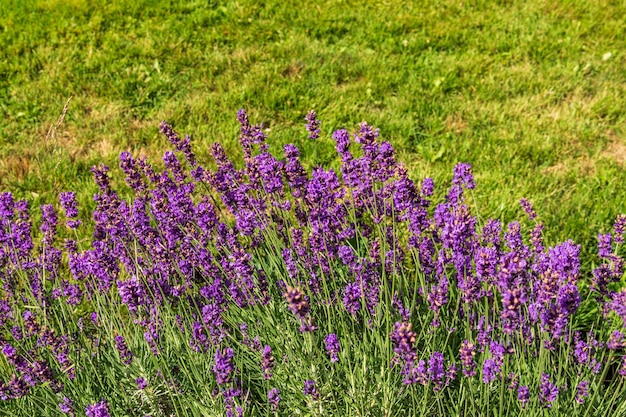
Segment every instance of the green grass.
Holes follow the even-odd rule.
[[[472,162],[478,185],[474,198],[481,214],[509,220],[522,214],[516,202],[525,195],[533,202],[546,226],[548,242],[571,238],[583,245],[586,254],[593,250],[596,234],[609,228],[615,215],[625,210],[626,150],[626,2],[616,1],[386,2],[249,2],[117,0],[109,2],[71,0],[51,1],[3,0],[0,9],[0,191],[10,190],[37,203],[54,201],[59,191],[74,189],[87,206],[95,189],[88,168],[102,160],[114,167],[120,150],[128,150],[157,159],[167,145],[158,132],[158,122],[166,118],[180,131],[191,135],[200,158],[206,160],[210,142],[221,141],[230,153],[236,150],[237,126],[235,111],[245,106],[254,122],[263,122],[270,130],[272,150],[292,141],[303,148],[307,164],[330,163],[334,153],[330,132],[341,127],[353,128],[364,119],[380,128],[382,138],[391,141],[416,178],[433,176],[438,184],[446,185],[455,162]],[[317,143],[307,142],[302,117],[313,107],[323,121],[323,138]],[[47,135],[68,98],[72,97],[65,119],[55,134]]]

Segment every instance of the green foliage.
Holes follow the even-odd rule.
[[[0,191],[9,190],[38,204],[54,202],[59,192],[72,189],[78,193],[82,216],[88,216],[95,191],[89,167],[102,161],[115,167],[120,150],[127,150],[157,159],[166,143],[158,133],[158,122],[167,118],[178,130],[191,133],[198,158],[206,161],[210,142],[221,141],[230,156],[239,153],[235,140],[238,127],[232,115],[242,106],[272,131],[270,148],[275,151],[291,141],[301,148],[306,166],[333,164],[333,144],[328,134],[339,127],[351,127],[363,120],[381,128],[384,139],[392,142],[415,179],[432,175],[439,184],[448,182],[452,166],[460,161],[471,163],[480,186],[472,196],[482,218],[495,217],[508,221],[520,214],[516,203],[522,195],[533,201],[545,224],[547,245],[571,237],[582,245],[583,258],[588,264],[596,243],[595,233],[608,230],[616,214],[625,211],[626,190],[619,186],[626,178],[626,130],[624,126],[626,103],[626,32],[624,3],[608,1],[446,2],[250,2],[117,0],[109,3],[85,0],[59,1],[3,0],[0,9]],[[323,139],[312,144],[302,134],[305,111],[313,107],[322,119]],[[102,390],[139,375],[123,375],[104,365],[118,358],[94,358],[93,369],[109,369],[111,373],[102,377]],[[166,385],[154,388],[162,403],[145,405],[145,412],[169,406],[170,389]],[[211,379],[210,370],[195,364],[184,372],[194,372],[192,380]],[[68,97],[72,97],[64,122],[55,130],[58,118]],[[167,358],[177,358],[186,345],[173,343]],[[130,347],[148,359],[151,353],[139,345]],[[273,340],[296,341],[295,337],[277,334]],[[114,169],[114,180],[121,184],[122,175]],[[284,350],[301,348],[285,343]],[[140,341],[141,333],[127,338]]]
[[[482,215],[512,219],[517,199],[526,195],[544,215],[550,243],[575,235],[587,255],[595,244],[595,231],[606,229],[616,214],[625,210],[626,192],[618,187],[626,179],[624,134],[626,25],[624,4],[610,1],[446,2],[304,2],[128,1],[102,2],[86,0],[62,1],[0,1],[0,168],[0,187],[40,202],[50,202],[60,190],[81,190],[80,201],[88,202],[96,189],[88,185],[89,167],[103,159],[113,166],[121,149],[158,156],[165,142],[157,135],[158,122],[165,118],[193,136],[197,153],[205,157],[209,143],[220,140],[232,155],[236,128],[232,115],[242,106],[272,130],[273,148],[293,140],[302,129],[303,109],[316,108],[326,133],[365,120],[381,128],[417,177],[427,175],[443,182],[457,161],[471,162],[482,186],[476,200]],[[317,145],[315,160],[310,145],[298,139],[309,164],[329,162],[333,144]],[[44,139],[68,97],[72,97],[67,116],[54,138]]]

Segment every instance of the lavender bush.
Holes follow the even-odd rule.
[[[410,179],[406,168],[395,160],[392,144],[378,139],[378,130],[362,122],[355,134],[340,129],[332,134],[341,162],[340,173],[318,167],[309,172],[300,164],[298,148],[287,144],[282,160],[269,153],[262,126],[251,125],[243,109],[238,115],[245,166],[238,169],[219,144],[212,145],[213,167],[199,165],[187,136],[182,138],[164,121],[160,128],[175,150],[164,153],[165,170],[159,173],[147,161],[123,152],[119,164],[134,198],[124,199],[112,187],[107,166],[92,168],[98,188],[91,240],[80,239],[81,223],[74,193],[61,193],[64,226],[52,205],[43,205],[39,236],[35,239],[27,201],[15,201],[11,193],[0,195],[0,343],[0,408],[9,415],[132,416],[258,415],[381,416],[408,415],[626,415],[624,342],[626,291],[620,289],[624,260],[617,254],[626,230],[626,216],[618,217],[613,234],[599,235],[599,264],[588,274],[580,271],[579,247],[571,241],[544,248],[541,226],[529,201],[521,200],[528,219],[504,225],[493,219],[480,224],[465,200],[475,185],[469,164],[457,164],[447,196],[437,206],[431,203],[435,183],[426,177],[419,185]],[[320,122],[313,111],[305,117],[309,140],[321,140]]]

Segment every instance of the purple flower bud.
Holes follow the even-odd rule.
[[[234,356],[234,351],[230,348],[226,348],[222,350],[224,351],[217,350],[215,354],[215,364],[213,368],[213,371],[215,375],[217,384],[220,385],[224,385],[232,381],[232,374],[235,369],[232,363]]]
[[[412,323],[400,322],[396,322],[390,336],[393,345],[393,349],[398,358],[402,359],[407,364],[411,364],[414,362],[416,355],[416,333],[412,331]]]
[[[313,399],[318,400],[319,398],[319,393],[317,390],[316,386],[316,382],[313,380],[306,380],[304,383],[304,387],[303,392],[305,396],[309,395],[313,397]]]
[[[63,397],[63,402],[58,404],[61,411],[66,414],[73,417],[75,414],[72,407],[73,405],[73,401],[66,397]]]
[[[475,187],[474,178],[471,169],[471,165],[467,163],[459,163],[454,167],[453,184],[456,185],[464,186],[468,189],[472,189]]]
[[[58,219],[56,214],[52,205],[48,204],[41,205],[42,217],[42,221],[40,229],[44,234],[44,240],[46,245],[51,245],[53,241],[56,236],[56,230]]]
[[[626,377],[626,356],[622,356],[620,367],[618,370],[618,374],[622,376],[622,377]]]
[[[74,192],[62,192],[60,195],[60,203],[63,208],[68,219],[67,226],[75,230],[81,223],[81,221],[76,219],[79,213],[78,212],[76,196]]]
[[[116,347],[120,355],[121,362],[129,366],[132,363],[133,355],[126,345],[124,337],[120,335],[114,337],[115,341]]]
[[[309,316],[310,308],[309,299],[299,287],[294,288],[294,287],[287,286],[286,291],[284,294],[289,306],[289,310],[298,318],[301,323],[300,330],[302,332],[308,332],[316,330],[317,328],[313,323],[313,319]]]
[[[146,185],[143,180],[141,173],[141,169],[138,163],[132,156],[129,152],[122,152],[120,155],[120,167],[126,175],[125,179],[127,184],[134,190],[137,192],[145,191]]]
[[[598,254],[600,258],[608,259],[611,258],[612,252],[612,248],[611,243],[612,237],[610,233],[605,234],[598,234]]]
[[[273,411],[277,411],[281,398],[279,395],[279,390],[276,388],[272,388],[268,393],[268,399],[271,407]]]
[[[361,286],[359,282],[355,281],[346,285],[344,292],[343,301],[347,312],[354,315],[360,310],[361,304],[361,299],[362,295]]]
[[[606,347],[611,350],[615,350],[620,349],[626,346],[626,344],[624,341],[624,335],[619,331],[613,331],[609,338],[608,343],[607,341]]]
[[[442,353],[438,352],[434,352],[429,360],[427,372],[430,380],[434,385],[436,391],[442,388],[445,375],[444,361],[444,357]]]
[[[585,399],[589,394],[588,390],[589,386],[589,382],[587,381],[581,381],[577,387],[576,392],[576,396],[575,400],[580,404],[584,403]]]
[[[525,198],[520,199],[520,204],[528,216],[530,220],[531,220],[535,219],[537,215],[533,208],[532,203],[528,200]]]
[[[305,118],[307,122],[305,126],[309,134],[309,139],[318,139],[320,132],[320,126],[321,122],[317,119],[317,115],[315,111],[311,110],[307,114]]]
[[[461,344],[459,351],[462,366],[462,370],[463,374],[467,377],[471,377],[476,375],[476,365],[474,361],[474,358],[476,354],[475,349],[475,345],[468,340],[464,340]]]
[[[332,362],[337,362],[340,360],[338,355],[340,350],[340,346],[339,341],[336,334],[332,333],[326,336],[324,341],[325,343],[326,350],[330,357]]]
[[[180,139],[179,135],[175,132],[169,124],[165,120],[160,123],[160,130],[166,137],[169,142],[174,146],[176,150],[183,153],[188,162],[192,166],[196,166],[196,161],[195,156],[191,149],[190,137],[186,135],[184,139]]]
[[[624,234],[626,231],[626,215],[622,214],[621,214],[619,215],[618,215],[614,225],[614,241],[616,244],[620,244],[624,242]]]
[[[349,161],[353,158],[349,151],[350,141],[350,136],[348,130],[343,129],[333,132],[332,136],[336,143],[336,151],[341,157],[343,162]]]
[[[96,183],[102,192],[108,192],[110,189],[110,181],[108,175],[109,167],[103,164],[90,168],[92,173],[93,173],[94,179]]]
[[[148,383],[147,382],[145,378],[142,377],[138,377],[140,378],[135,379],[135,381],[139,390],[142,390],[146,388]]]
[[[110,417],[109,411],[109,407],[106,401],[102,400],[101,402],[89,405],[86,407],[85,412],[87,417]]]
[[[425,178],[422,183],[422,187],[421,192],[424,196],[428,197],[432,195],[434,191],[434,180],[431,178]]]
[[[542,373],[540,386],[539,387],[539,398],[542,404],[547,408],[551,408],[553,403],[556,399],[560,390],[557,387],[554,383],[550,382],[550,374]]]
[[[272,350],[269,345],[265,345],[262,352],[262,364],[263,376],[264,380],[270,379],[273,376],[271,371],[275,364],[275,360],[272,354]]]
[[[289,310],[301,320],[306,318],[309,313],[309,306],[308,297],[304,293],[299,287],[294,288],[294,287],[287,286],[287,289],[285,293],[285,297],[289,305]]]
[[[518,391],[518,397],[517,395],[518,400],[522,403],[522,408],[525,408],[525,406],[528,402],[530,398],[530,392],[528,386],[519,386]]]

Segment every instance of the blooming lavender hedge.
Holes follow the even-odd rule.
[[[469,164],[456,165],[450,190],[441,204],[431,205],[434,183],[426,177],[420,185],[410,179],[406,168],[395,160],[392,144],[378,140],[378,131],[363,122],[354,135],[343,129],[332,133],[341,162],[340,173],[318,167],[307,173],[293,144],[284,146],[284,160],[270,154],[262,126],[251,125],[243,109],[238,115],[245,167],[238,169],[219,144],[212,145],[213,169],[201,166],[192,151],[189,137],[181,138],[165,121],[160,128],[175,150],[164,153],[165,170],[159,173],[146,161],[123,152],[119,163],[134,196],[126,201],[112,188],[107,166],[92,168],[98,188],[91,241],[79,240],[81,223],[74,193],[60,194],[66,227],[61,227],[54,206],[43,205],[39,237],[34,239],[27,201],[15,201],[11,193],[0,195],[0,346],[0,409],[11,415],[127,416],[264,415],[376,416],[421,415],[626,415],[624,340],[626,291],[620,289],[624,262],[618,254],[626,226],[626,216],[619,216],[613,234],[599,235],[599,263],[590,274],[580,272],[579,246],[569,241],[545,249],[541,224],[528,200],[521,203],[529,218],[503,226],[497,219],[480,224],[466,203],[466,195],[475,185]],[[313,111],[306,116],[309,140],[322,140],[319,120]]]

